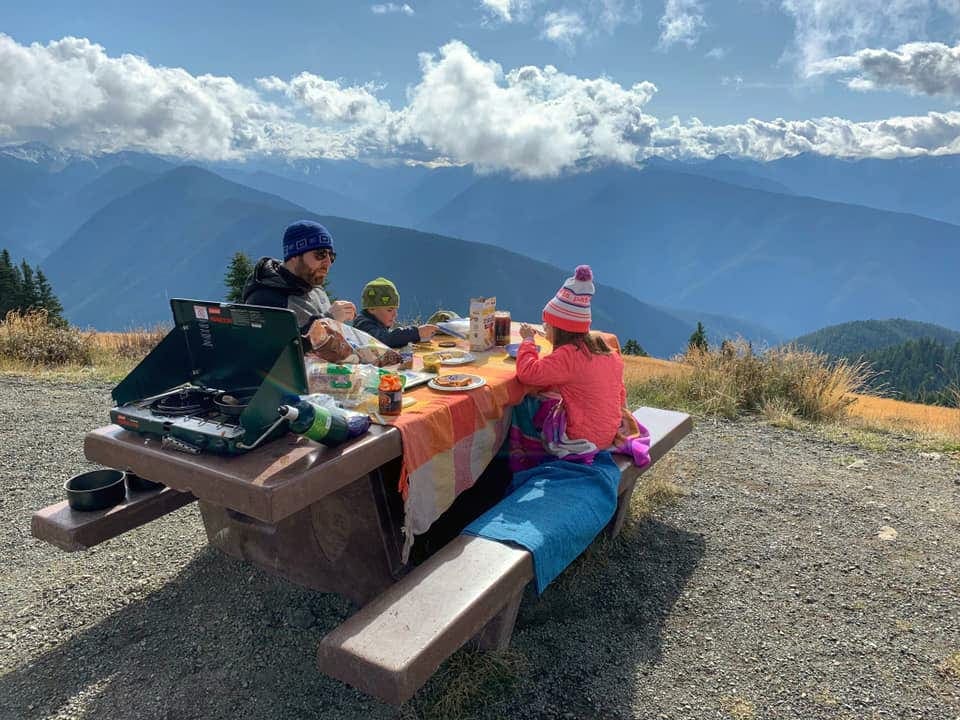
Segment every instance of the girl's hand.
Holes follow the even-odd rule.
[[[519,332],[520,336],[525,340],[534,338],[536,334],[536,329],[526,323],[522,323]]]

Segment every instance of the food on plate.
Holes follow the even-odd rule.
[[[458,344],[454,341],[440,341],[438,343],[439,347],[444,348],[453,348]]]
[[[464,387],[472,383],[472,377],[468,375],[443,375],[437,377],[434,381],[435,384],[442,387]]]

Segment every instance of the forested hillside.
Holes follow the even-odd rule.
[[[854,359],[860,355],[901,344],[911,340],[930,339],[946,345],[951,345],[960,340],[960,332],[939,325],[902,319],[856,321],[830,326],[796,338],[793,342],[798,345],[815,351],[836,357],[845,357]]]
[[[898,399],[934,404],[955,405],[957,401],[956,389],[960,386],[960,341],[949,345],[927,338],[922,338],[867,353],[862,356],[880,374],[873,380],[875,387],[888,389]]]

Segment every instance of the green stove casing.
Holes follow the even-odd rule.
[[[278,418],[277,409],[286,395],[308,393],[299,329],[294,313],[286,309],[175,298],[170,302],[175,326],[152,351],[111,392],[116,405],[110,412],[111,420],[125,429],[174,441],[191,449],[230,454],[245,452]],[[257,390],[240,416],[231,422],[214,422],[191,416],[174,418],[153,412],[145,400],[181,387],[224,390],[253,387]],[[263,441],[285,433],[288,425],[283,421]]]

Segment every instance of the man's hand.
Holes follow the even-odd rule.
[[[537,333],[536,329],[525,323],[520,326],[519,333],[524,340],[534,338]]]
[[[437,325],[430,324],[426,324],[418,327],[419,335],[421,340],[429,340],[439,329]]]
[[[330,311],[331,317],[339,322],[351,322],[356,316],[357,311],[353,302],[342,300],[338,300],[332,303]]]

